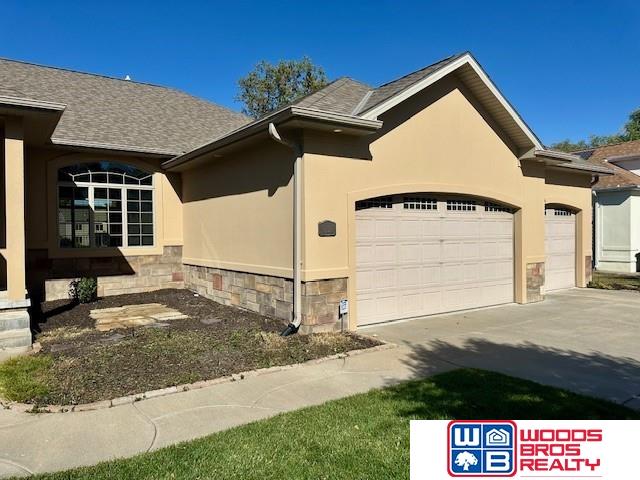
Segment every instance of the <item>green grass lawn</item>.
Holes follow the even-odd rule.
[[[588,287],[612,290],[622,290],[626,289],[631,290],[640,290],[640,276],[636,275],[622,274],[601,272],[593,271],[593,278]]]
[[[435,376],[423,381],[415,381],[288,413],[212,435],[208,437],[124,460],[119,460],[61,473],[35,477],[41,479],[268,479],[383,479],[408,478],[409,460],[409,419],[640,419],[640,414],[615,404],[487,371],[464,369]]]

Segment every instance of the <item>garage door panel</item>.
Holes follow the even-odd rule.
[[[422,273],[423,285],[428,287],[429,286],[437,285],[441,283],[442,277],[441,271],[443,267],[439,264],[435,265],[426,265],[422,266]]]
[[[576,215],[563,209],[548,208],[545,212],[545,248],[546,252],[545,273],[545,290],[550,291],[575,287],[575,272],[576,258],[575,249],[576,245],[575,232]]]
[[[442,245],[439,240],[433,243],[421,243],[422,260],[426,263],[439,262],[441,258]]]
[[[476,202],[476,210],[460,211],[448,211],[446,199],[438,200],[437,210],[403,209],[403,203],[395,203],[392,208],[370,208],[356,212],[358,318],[359,324],[364,324],[432,314],[509,302],[513,301],[513,215],[506,212],[485,212],[482,202]],[[371,228],[371,218],[375,219],[375,226]]]
[[[398,257],[398,261],[403,264],[406,263],[419,263],[422,258],[422,249],[420,243],[402,243],[397,246]]]

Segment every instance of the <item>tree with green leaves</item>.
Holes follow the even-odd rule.
[[[243,112],[255,118],[259,118],[284,106],[303,96],[310,94],[324,87],[328,82],[325,72],[322,68],[313,64],[309,58],[305,56],[300,60],[283,60],[274,65],[264,60],[258,63],[254,69],[244,77],[238,80],[239,92],[236,99],[243,103]]]
[[[560,151],[569,152],[588,149],[615,143],[620,143],[640,139],[640,108],[631,112],[625,124],[621,133],[610,135],[590,135],[588,142],[580,139],[577,143],[567,139],[551,145],[551,148]]]

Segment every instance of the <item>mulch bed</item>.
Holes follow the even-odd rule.
[[[36,339],[43,346],[37,356],[48,356],[53,360],[44,377],[49,392],[30,401],[39,404],[74,404],[87,403],[202,380],[210,379],[259,368],[297,363],[351,350],[375,346],[379,342],[348,333],[297,335],[284,338],[278,335],[286,325],[282,320],[265,317],[251,312],[221,305],[186,290],[160,290],[155,292],[107,297],[90,304],[75,305],[67,301],[46,302],[42,306],[43,316]],[[159,325],[100,332],[94,329],[95,322],[89,316],[89,310],[145,303],[161,303],[188,315],[190,319],[172,320]]]

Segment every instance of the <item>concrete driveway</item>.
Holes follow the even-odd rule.
[[[488,369],[614,401],[640,410],[640,293],[628,291],[609,291],[590,289],[573,289],[558,293],[548,294],[544,302],[526,305],[512,305],[423,318],[383,325],[361,328],[362,333],[373,334],[402,346],[406,353],[406,360],[416,375],[431,373],[434,365],[462,366]]]

